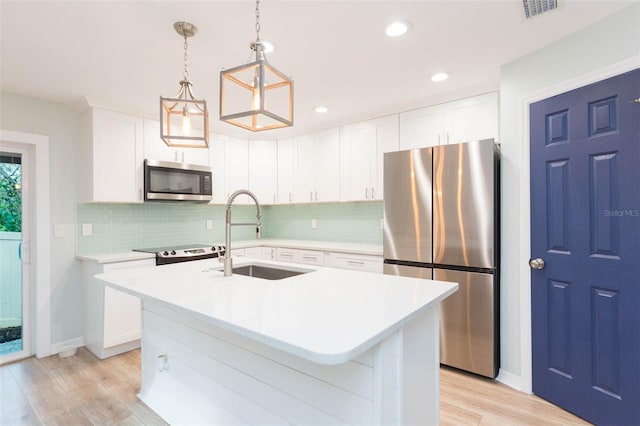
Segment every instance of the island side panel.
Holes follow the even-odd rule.
[[[439,425],[439,305],[437,304],[425,310],[420,316],[406,324],[402,331],[402,347],[400,361],[401,368],[400,387],[400,424],[413,425]]]
[[[194,422],[213,424],[225,424],[231,421],[242,424],[362,424],[373,424],[373,367],[369,361],[376,357],[365,353],[358,360],[335,366],[320,365],[237,335],[149,301],[145,301],[143,311],[143,380],[140,398],[170,423],[184,423],[177,413],[191,412]]]

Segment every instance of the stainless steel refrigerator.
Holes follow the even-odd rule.
[[[497,375],[499,364],[499,284],[498,270],[499,250],[499,194],[499,154],[493,139],[465,143],[387,153],[384,157],[384,273],[460,283],[458,292],[443,301],[440,307],[440,360],[443,364],[492,378]]]

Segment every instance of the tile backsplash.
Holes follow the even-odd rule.
[[[224,242],[225,205],[200,205],[185,203],[146,203],[142,204],[79,204],[77,208],[77,254],[111,253],[127,251],[138,248],[195,243],[211,244]],[[383,211],[381,202],[356,202],[352,203],[334,203],[266,206],[262,208],[263,237],[268,238],[354,242],[372,244],[382,244],[382,231],[380,227]],[[255,220],[255,207],[251,205],[233,205],[233,222],[251,222]],[[255,230],[251,227],[232,227],[232,240],[249,240],[255,238]],[[82,236],[82,224],[92,224],[92,236]],[[212,220],[212,229],[207,229],[207,220]],[[315,220],[316,228],[312,230],[311,221]]]

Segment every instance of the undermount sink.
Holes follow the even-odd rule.
[[[234,274],[242,275],[250,277],[259,278],[269,280],[279,280],[311,272],[314,270],[306,269],[289,268],[263,264],[247,264],[241,266],[233,267],[232,272]]]

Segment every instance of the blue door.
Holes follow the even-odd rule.
[[[591,422],[604,425],[640,425],[640,69],[621,75],[532,104],[530,111],[531,147],[531,240],[533,392]]]

